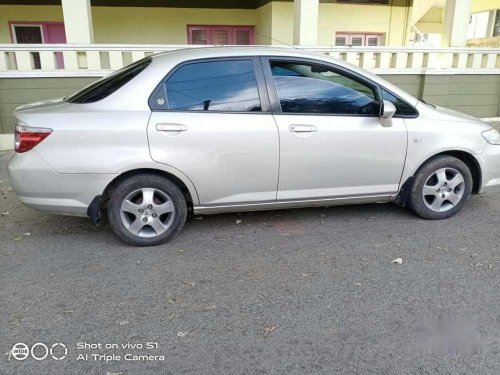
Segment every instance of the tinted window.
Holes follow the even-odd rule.
[[[271,68],[279,98],[282,112],[297,113],[318,113],[356,115],[378,115],[380,106],[376,100],[373,90],[368,86],[358,81],[321,66],[291,62],[271,62]]]
[[[86,87],[80,91],[64,99],[68,102],[75,103],[89,103],[96,102],[105,98],[120,88],[135,77],[147,67],[151,63],[151,58],[145,58],[123,68]]]
[[[389,101],[396,107],[396,111],[395,116],[404,116],[402,117],[416,116],[417,114],[416,110],[411,106],[402,100],[390,93],[385,90],[382,90],[382,96],[384,100],[388,100]]]
[[[220,61],[193,63],[185,65],[176,70],[166,81],[163,92],[155,93],[153,103],[154,107],[158,109],[201,111],[224,111],[237,112],[260,111],[261,107],[252,60],[237,60],[235,61]]]

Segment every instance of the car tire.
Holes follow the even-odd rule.
[[[471,171],[465,163],[455,157],[444,155],[433,158],[420,167],[415,176],[413,184],[408,196],[408,207],[416,214],[424,219],[433,220],[445,219],[454,215],[462,209],[470,195],[472,190],[473,182]]]
[[[186,220],[187,212],[186,201],[179,187],[166,177],[154,174],[143,174],[130,177],[120,182],[111,194],[108,206],[108,217],[111,227],[118,238],[133,246],[154,246],[162,244],[176,236],[182,228]]]

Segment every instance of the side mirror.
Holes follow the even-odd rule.
[[[383,100],[383,106],[381,110],[381,114],[380,117],[384,118],[382,119],[387,119],[392,117],[396,112],[396,108],[393,103],[387,100]]]
[[[389,102],[391,101],[384,100],[382,105],[380,109],[381,111],[380,115],[381,119],[380,123],[382,127],[391,127],[392,125],[392,117],[396,112],[396,108],[393,103]]]

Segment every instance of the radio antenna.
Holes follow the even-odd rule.
[[[254,33],[259,36],[263,37],[269,40],[274,41],[292,48],[295,49],[299,49],[299,48],[293,45],[291,45],[287,43],[283,42],[279,40],[268,36],[260,33]]]

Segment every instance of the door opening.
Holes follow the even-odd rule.
[[[10,22],[11,39],[13,43],[20,44],[66,44],[66,38],[65,34],[64,23],[60,22],[14,22]],[[64,69],[64,64],[63,56],[62,52],[55,52],[55,65],[57,69]],[[33,66],[34,69],[41,69],[40,53],[36,52],[32,52]]]

